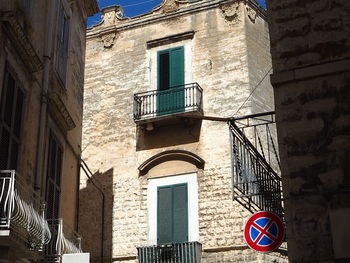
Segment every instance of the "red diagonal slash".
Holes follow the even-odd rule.
[[[271,234],[266,231],[268,231],[270,227],[274,222],[273,220],[270,220],[268,224],[263,228],[258,225],[257,224],[253,222],[252,225],[253,226],[260,231],[260,233],[256,240],[253,242],[256,244],[261,240],[264,235],[265,235],[274,241],[278,238],[275,237]]]

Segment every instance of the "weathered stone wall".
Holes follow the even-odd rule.
[[[268,4],[270,23],[271,47],[274,69],[274,73],[271,79],[274,86],[278,135],[282,167],[282,173],[286,212],[287,238],[290,262],[350,262],[350,255],[346,239],[350,232],[344,220],[349,214],[350,209],[349,182],[350,175],[347,167],[350,155],[349,151],[350,111],[349,71],[350,67],[349,39],[350,25],[348,19],[350,8],[350,1],[280,1],[270,0]]]
[[[349,45],[349,24],[348,17],[350,6],[350,2],[342,0],[330,1],[326,0],[308,1],[297,0],[287,1],[270,0],[267,3],[269,11],[269,18],[273,64],[275,72],[289,70],[300,67],[333,61],[342,59],[350,56]]]
[[[157,50],[166,49],[170,47],[185,46],[186,81],[197,82],[203,89],[203,109],[205,115],[223,117],[232,116],[249,95],[253,84],[271,65],[266,57],[265,46],[267,31],[261,13],[257,13],[256,24],[246,20],[246,5],[240,1],[226,1],[219,5],[219,1],[205,1],[180,8],[164,15],[161,8],[148,15],[126,20],[115,15],[116,8],[110,8],[105,17],[105,21],[88,31],[86,63],[83,134],[83,157],[96,175],[112,170],[113,176],[112,186],[114,197],[113,209],[112,260],[120,262],[136,261],[136,247],[148,246],[148,231],[149,225],[147,192],[149,181],[158,176],[174,175],[186,172],[197,172],[199,216],[199,240],[203,245],[205,262],[229,262],[252,259],[258,262],[263,258],[247,248],[243,240],[242,232],[245,221],[250,214],[236,202],[232,201],[231,170],[229,135],[228,127],[226,123],[204,121],[199,123],[199,134],[194,126],[181,124],[168,127],[157,127],[150,132],[137,128],[133,120],[133,93],[157,89],[152,58]],[[185,150],[196,154],[205,161],[204,169],[184,165],[180,168],[169,162],[164,162],[143,176],[139,176],[138,167],[152,156],[168,150]],[[194,30],[194,37],[159,47],[147,49],[147,41],[158,39]],[[250,52],[247,43],[247,32],[246,23],[251,23],[250,30],[262,41],[257,41]],[[248,56],[255,57],[261,50],[263,58],[249,69]],[[264,96],[262,90],[261,95],[254,100],[265,100],[259,104],[264,105],[271,101],[270,95]],[[255,108],[245,107],[240,111],[241,115],[252,113]],[[83,179],[81,183],[81,191],[85,191],[87,184]],[[87,208],[81,211],[82,215],[90,213]],[[97,261],[99,256],[96,252],[92,257]],[[92,244],[97,240],[84,239]],[[286,260],[282,256],[281,263]],[[249,41],[254,43],[252,36]],[[263,86],[268,89],[266,82]],[[152,139],[152,144],[147,142]]]
[[[267,22],[258,12],[255,8],[246,5],[245,12],[245,24],[248,61],[249,84],[251,89],[252,94],[251,99],[246,103],[251,109],[252,113],[259,113],[263,112],[274,111],[274,107],[273,90],[270,83],[269,76],[272,72],[268,26]]]

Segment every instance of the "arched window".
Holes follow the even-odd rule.
[[[148,223],[149,227],[148,240],[149,245],[161,245],[165,244],[191,242],[199,240],[198,203],[198,170],[203,169],[204,165],[204,160],[191,152],[179,150],[173,150],[160,153],[150,158],[139,167],[140,175],[147,175],[148,181],[147,195],[148,217]]]

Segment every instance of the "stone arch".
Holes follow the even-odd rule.
[[[189,151],[183,150],[169,150],[157,154],[151,157],[144,162],[138,167],[140,177],[141,176],[146,175],[150,170],[163,163],[174,161],[178,161],[186,163],[191,164],[198,169],[203,169],[204,167],[205,162],[202,158],[195,154]],[[187,171],[182,171],[185,172]]]

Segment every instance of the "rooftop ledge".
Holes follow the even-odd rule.
[[[123,8],[120,6],[112,6],[106,7],[101,10],[102,14],[102,21],[99,23],[87,29],[87,38],[99,37],[107,33],[112,33],[112,32],[125,30],[136,27],[143,26],[147,24],[155,23],[163,20],[188,14],[199,12],[201,11],[219,7],[237,2],[241,2],[246,4],[264,19],[266,20],[266,10],[259,5],[256,0],[199,0],[195,1],[185,0],[163,0],[162,3],[149,12],[132,18],[124,17]]]

